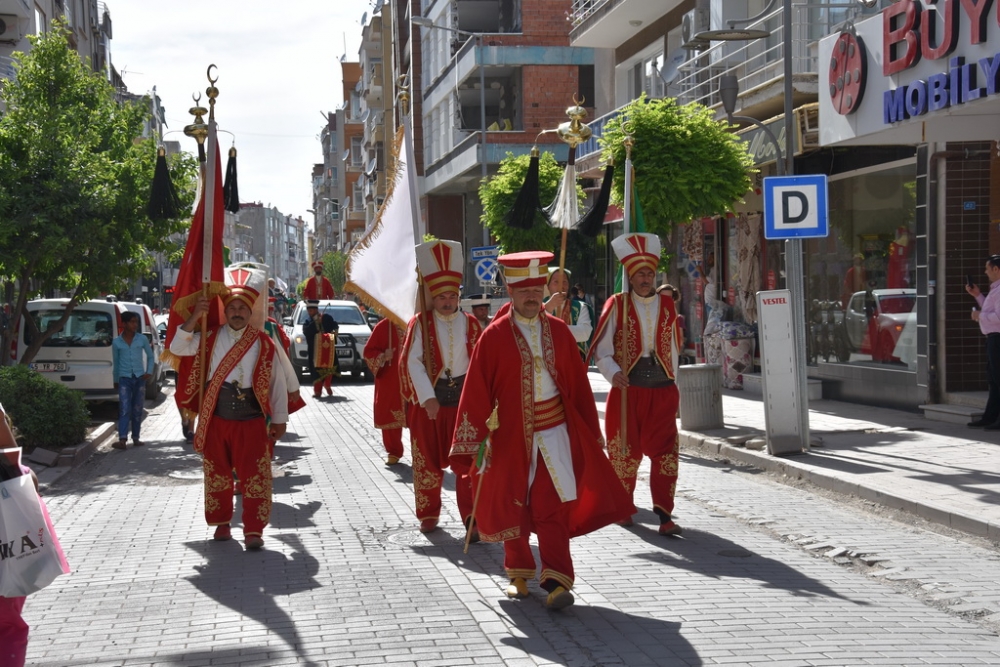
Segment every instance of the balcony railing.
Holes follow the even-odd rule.
[[[0,79],[8,79],[12,81],[15,80],[16,76],[14,66],[14,62],[12,58],[8,56],[0,56]]]
[[[573,0],[568,18],[574,26],[578,25],[586,20],[592,15],[602,6],[608,3],[611,0]]]

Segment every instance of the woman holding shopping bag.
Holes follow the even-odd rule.
[[[20,464],[19,450],[7,415],[0,404],[0,448],[3,452],[0,463],[0,542],[13,543],[17,554],[29,554],[23,558],[0,558],[0,667],[22,667],[25,663],[29,627],[21,615],[26,595],[48,585],[56,576],[69,572],[68,564],[56,537],[46,508],[37,494],[37,480],[32,470]]]

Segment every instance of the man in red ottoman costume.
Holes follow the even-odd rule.
[[[605,425],[609,456],[622,483],[631,496],[634,491],[638,469],[644,455],[651,459],[650,481],[653,509],[660,521],[659,534],[678,535],[683,531],[672,519],[678,471],[678,434],[676,420],[680,394],[674,382],[677,320],[673,299],[667,289],[658,295],[655,291],[656,268],[659,262],[660,242],[654,234],[636,233],[619,236],[612,243],[613,250],[626,269],[630,291],[616,294],[606,302],[595,334],[591,352],[601,373],[612,385],[607,399]],[[626,392],[627,419],[623,430],[622,392]],[[631,526],[632,520],[628,519],[620,525]]]
[[[226,323],[207,333],[205,361],[210,369],[205,383],[199,352],[201,333],[195,331],[203,314],[209,312],[210,300],[200,296],[188,320],[177,330],[169,349],[179,357],[195,357],[190,373],[186,378],[179,377],[178,391],[196,404],[200,386],[204,383],[204,394],[200,405],[194,447],[203,457],[206,522],[216,527],[214,540],[227,540],[231,538],[230,523],[234,509],[233,472],[242,481],[243,530],[247,549],[263,548],[262,533],[269,520],[272,502],[272,480],[271,461],[274,443],[284,435],[288,416],[288,397],[286,384],[274,342],[263,330],[265,307],[255,308],[265,286],[265,273],[257,269],[237,268],[228,270],[229,294],[224,298]]]
[[[529,543],[530,532],[536,533],[541,561],[540,586],[548,592],[545,605],[556,610],[573,604],[574,573],[569,540],[630,516],[635,510],[604,452],[596,405],[573,335],[564,321],[543,312],[543,289],[548,277],[547,263],[554,257],[550,252],[523,252],[499,257],[512,307],[500,309],[474,350],[462,394],[451,457],[453,465],[472,466],[487,434],[487,421],[495,406],[499,426],[492,436],[485,469],[474,477],[478,502],[474,519],[482,541],[505,543],[504,568],[511,581],[506,594],[514,599],[528,596],[527,580],[536,576],[536,564]]]
[[[335,299],[335,294],[333,286],[327,278],[323,275],[324,265],[323,261],[315,261],[312,265],[315,275],[309,278],[303,290],[302,298],[305,300],[330,300]]]
[[[377,323],[364,349],[363,356],[374,379],[374,395],[373,414],[375,427],[381,431],[384,446],[387,454],[386,465],[396,465],[403,455],[402,429],[406,426],[406,418],[400,382],[400,361],[405,332],[387,317]]]
[[[461,243],[439,240],[416,245],[417,263],[422,283],[429,292],[432,308],[421,311],[410,321],[402,354],[402,381],[404,398],[410,406],[408,423],[412,438],[413,478],[417,516],[422,532],[432,532],[438,525],[441,508],[441,491],[444,470],[449,467],[448,457],[458,411],[458,402],[469,359],[482,328],[474,316],[459,311],[459,296],[464,258]],[[456,477],[456,493],[459,510],[464,521],[468,522],[472,508],[471,486],[466,469],[453,467]]]

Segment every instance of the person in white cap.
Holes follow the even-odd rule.
[[[547,287],[549,295],[545,302],[545,308],[547,312],[563,320],[569,327],[577,343],[581,357],[585,359],[589,348],[593,327],[594,318],[589,304],[579,299],[571,298],[569,279],[572,273],[566,269],[560,271],[558,267],[549,267]]]
[[[409,323],[402,353],[401,381],[404,396],[410,405],[409,425],[412,436],[413,475],[416,511],[422,533],[433,532],[439,523],[441,508],[441,490],[457,416],[457,407],[469,360],[482,328],[473,316],[458,309],[464,257],[461,244],[454,241],[436,240],[416,246],[418,270],[431,299],[431,308],[417,314]],[[458,507],[463,520],[468,523],[472,508],[472,493],[467,469],[452,466],[456,479],[456,492]]]
[[[490,307],[491,299],[489,294],[485,293],[469,297],[469,304],[473,315],[484,329],[489,325],[490,319]]]
[[[512,306],[502,307],[474,350],[458,411],[461,416],[455,431],[451,457],[452,465],[475,466],[478,501],[474,519],[483,541],[504,543],[504,567],[510,580],[506,595],[515,599],[529,596],[527,581],[536,576],[536,562],[529,543],[530,533],[536,533],[541,564],[540,585],[547,592],[546,607],[559,609],[573,604],[574,572],[569,540],[630,516],[635,509],[604,453],[596,405],[571,332],[563,321],[544,313],[542,299],[552,252],[520,252],[499,257]],[[481,444],[489,436],[491,443],[485,455],[488,463],[479,462]],[[495,407],[497,420],[491,435],[487,424]]]
[[[630,290],[614,295],[606,303],[595,333],[591,352],[601,373],[613,385],[607,398],[605,426],[609,456],[620,479],[630,495],[634,492],[637,474],[643,455],[650,458],[650,484],[654,511],[660,520],[659,533],[663,535],[679,535],[683,529],[673,521],[674,501],[678,472],[678,444],[676,418],[680,395],[675,384],[677,317],[673,300],[667,291],[657,294],[655,290],[656,269],[659,262],[660,242],[654,234],[635,233],[620,236],[611,243],[614,251],[626,270]],[[622,392],[626,392],[626,415],[622,415]],[[632,520],[628,519],[619,524],[630,527]]]
[[[226,279],[230,291],[224,299],[226,323],[208,332],[206,341],[209,372],[206,380],[196,360],[191,377],[178,380],[190,387],[205,385],[193,447],[203,456],[206,522],[215,527],[214,540],[231,539],[230,524],[234,509],[234,471],[242,483],[242,519],[246,549],[253,550],[263,548],[263,531],[269,520],[272,503],[272,480],[271,465],[274,443],[284,435],[288,416],[287,387],[275,344],[263,330],[265,306],[260,301],[265,285],[264,272],[256,269],[238,268],[227,270]],[[202,315],[208,313],[211,305],[208,298],[200,296],[189,318],[177,331],[169,349],[178,356],[199,355],[201,333],[197,331]]]

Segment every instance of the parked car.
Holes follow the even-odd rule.
[[[165,369],[161,361],[161,355],[164,350],[164,343],[157,329],[151,308],[147,304],[132,302],[121,302],[126,309],[139,315],[140,321],[140,331],[150,343],[153,352],[154,370],[151,378],[147,380],[145,398],[151,400],[156,398],[162,389],[165,379]]]
[[[73,309],[61,330],[45,341],[30,364],[30,368],[72,389],[81,391],[85,399],[91,401],[118,401],[118,396],[113,375],[113,358],[111,341],[120,334],[123,326],[121,316],[126,310],[122,303],[102,300],[92,300],[80,304]],[[27,309],[39,330],[44,332],[52,322],[62,318],[69,299],[40,299],[27,303]],[[27,348],[32,342],[30,328],[22,323],[17,334],[14,356],[18,362],[22,359]]]
[[[905,331],[915,331],[916,315],[915,311],[916,290],[911,288],[896,288],[854,292],[845,311],[844,324],[849,344],[853,350],[871,355],[873,361],[888,363],[907,363],[912,355],[906,346],[915,345],[914,336],[902,335]]]
[[[349,373],[354,379],[370,375],[362,356],[363,349],[371,334],[372,329],[358,305],[352,301],[322,300],[319,306],[320,312],[331,315],[338,324],[338,337],[336,351],[341,373]],[[300,301],[295,307],[291,316],[285,320],[285,324],[291,327],[290,337],[291,341],[290,358],[301,378],[309,369],[307,342],[302,332],[303,326],[308,320],[305,302]]]

